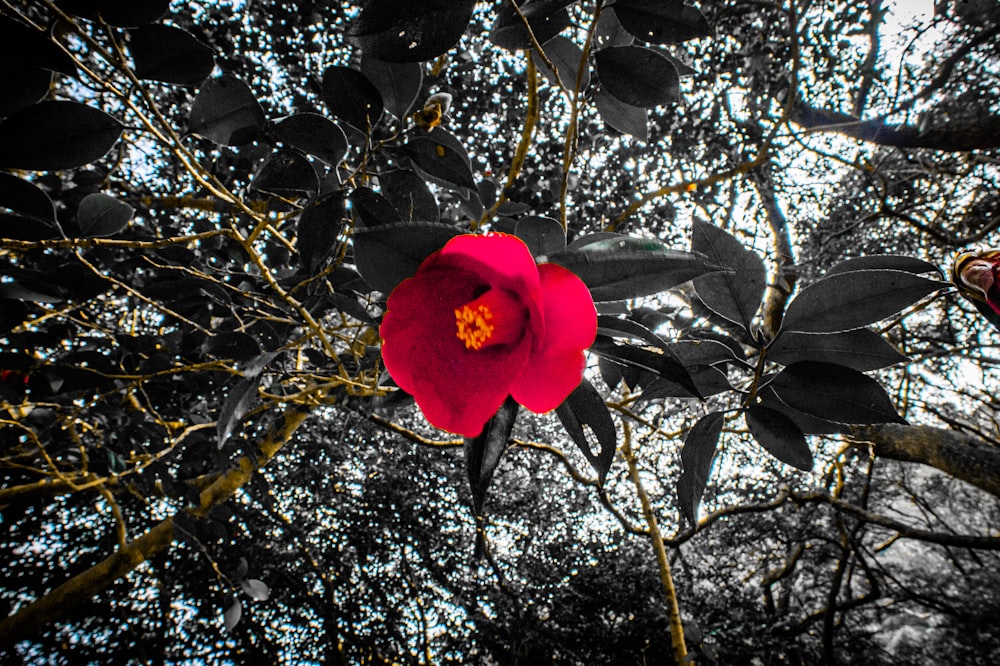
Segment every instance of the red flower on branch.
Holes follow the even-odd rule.
[[[961,253],[956,258],[953,265],[953,281],[964,296],[977,303],[986,304],[995,314],[1000,315],[1000,249],[991,249],[986,251]]]
[[[430,423],[441,429],[475,438],[509,395],[532,412],[543,413],[556,408],[580,383],[585,365],[584,351],[596,337],[596,310],[588,289],[575,274],[556,264],[536,265],[526,245],[518,237],[502,234],[457,236],[424,260],[414,276],[401,282],[390,294],[380,332],[383,341],[382,354],[386,369],[400,387],[412,395]]]

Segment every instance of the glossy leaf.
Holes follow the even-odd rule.
[[[552,86],[561,85],[567,91],[579,90],[584,91],[589,86],[590,78],[589,63],[585,61],[579,88],[577,84],[577,80],[583,53],[580,47],[566,37],[556,36],[546,42],[543,47],[545,54],[555,67],[558,73],[558,81],[556,75],[533,48],[531,56],[538,70]]]
[[[630,345],[621,345],[599,336],[590,348],[593,353],[614,362],[637,369],[673,383],[685,391],[689,397],[703,398],[693,379],[690,372],[673,354],[669,349],[664,349],[659,352]]]
[[[338,66],[331,66],[324,71],[322,79],[322,92],[324,101],[332,114],[341,120],[367,135],[378,122],[382,114],[384,107],[381,95],[373,83],[359,71],[348,67]]]
[[[439,220],[440,214],[437,201],[424,181],[412,171],[400,169],[379,174],[379,183],[382,194],[396,210],[404,220],[435,222]]]
[[[250,405],[256,397],[261,377],[259,372],[251,374],[240,379],[234,385],[230,387],[229,392],[220,410],[216,426],[218,448],[222,448],[235,427],[243,418],[249,410]]]
[[[0,122],[0,166],[31,170],[60,170],[86,165],[104,156],[117,142],[124,128],[118,120],[100,110],[80,103],[67,101],[45,101],[22,109]]]
[[[619,0],[611,7],[623,27],[631,34],[640,40],[662,44],[672,44],[711,35],[711,28],[703,14],[695,7],[684,4],[682,0]]]
[[[803,289],[789,304],[782,323],[782,331],[827,332],[843,331],[866,326],[896,314],[907,307],[936,291],[948,287],[947,283],[921,277],[912,273],[896,270],[864,270],[836,274],[824,278]]]
[[[10,174],[0,172],[0,207],[28,217],[51,221],[56,220],[56,214],[53,202],[44,191],[32,183]]]
[[[563,251],[566,246],[566,234],[559,222],[552,218],[541,216],[525,216],[517,222],[514,233],[525,242],[534,257],[543,257]]]
[[[698,509],[708,481],[724,423],[724,415],[720,412],[712,412],[699,419],[686,436],[681,451],[682,472],[677,483],[678,502],[682,514],[692,525],[696,525]]]
[[[353,33],[365,54],[381,60],[393,62],[418,62],[435,58],[450,49],[462,36],[472,16],[476,0],[424,0],[420,2],[401,3],[396,0],[372,0],[367,3],[356,21]]]
[[[186,31],[176,27],[159,24],[134,29],[130,35],[130,49],[133,57],[135,74],[138,78],[184,85],[192,85],[201,82],[211,74],[215,64],[213,50]]]
[[[396,285],[404,279],[415,274],[418,267],[428,255],[441,248],[453,237],[462,233],[458,228],[443,224],[424,223],[420,224],[387,224],[372,228],[357,229],[354,234],[354,253],[357,269],[372,288],[388,295]]]
[[[476,190],[467,153],[454,137],[443,130],[437,129],[429,135],[412,137],[405,145],[402,150],[422,172],[445,185]]]
[[[543,45],[570,25],[569,13],[563,8],[571,4],[574,0],[530,0],[520,4],[522,12],[528,20],[532,33],[538,42]],[[522,18],[515,12],[509,3],[503,3],[498,8],[496,17],[489,36],[491,41],[499,47],[513,51],[530,48],[532,43]]]
[[[340,192],[321,197],[306,207],[300,215],[298,225],[297,246],[301,262],[307,273],[316,274],[332,254],[344,225],[347,213],[345,199]]]
[[[632,320],[608,315],[598,315],[598,334],[611,338],[628,338],[642,341],[653,346],[664,350],[668,349],[667,343],[647,327]]]
[[[781,413],[787,417],[805,434],[849,434],[850,426],[840,423],[819,418],[795,409],[780,400],[769,386],[763,386],[759,392],[760,405]]]
[[[597,473],[599,482],[602,486],[612,464],[617,446],[616,430],[608,408],[597,390],[584,378],[578,386],[555,411],[566,431]]]
[[[487,490],[501,458],[508,445],[517,415],[520,406],[509,396],[497,412],[485,425],[482,432],[476,438],[465,438],[464,448],[467,472],[472,494],[474,514],[481,517]]]
[[[685,366],[689,367],[701,365],[714,365],[738,361],[738,357],[729,346],[719,341],[707,339],[703,340],[684,340],[672,343],[667,346]]]
[[[92,237],[99,236],[111,236],[123,230],[131,219],[134,213],[134,208],[130,205],[103,193],[92,193],[83,198],[79,206],[77,214],[77,223],[83,235]]]
[[[833,333],[806,333],[784,332],[779,335],[768,348],[767,359],[786,366],[801,361],[814,361],[836,363],[860,371],[871,371],[909,360],[881,336],[868,329],[860,328],[848,331]]]
[[[265,122],[264,111],[251,90],[244,82],[229,73],[209,80],[202,86],[194,100],[189,115],[189,132],[203,137],[218,144],[231,146],[249,143],[257,138]]]
[[[629,105],[646,108],[651,108],[679,100],[679,75],[674,65],[662,54],[646,47],[630,46],[606,48],[595,54],[597,72],[604,90],[612,96]]]
[[[383,196],[366,187],[354,189],[350,196],[353,212],[362,225],[369,227],[399,223],[403,221],[395,207]]]
[[[734,390],[726,374],[714,367],[708,366],[684,366],[693,384],[700,396],[706,397]],[[676,382],[662,378],[657,378],[641,384],[642,391],[641,400],[648,401],[669,398],[691,398],[691,391]]]
[[[795,409],[820,419],[850,424],[905,423],[896,411],[889,397],[878,382],[855,370],[836,364],[816,362],[799,362],[784,368],[767,385],[781,401]]]
[[[731,272],[722,272],[697,278],[693,284],[699,300],[712,311],[747,330],[760,305],[766,289],[767,276],[763,261],[755,252],[747,249],[729,233],[708,223],[695,218],[692,229],[692,250],[701,253],[713,261],[731,268]]]
[[[274,128],[274,133],[279,140],[288,145],[318,158],[333,167],[342,161],[348,150],[348,142],[343,130],[333,122],[325,117],[314,113],[297,113],[277,123]]]
[[[253,191],[290,199],[316,194],[320,187],[319,178],[311,163],[298,152],[283,150],[274,154],[263,163],[251,182],[250,189]]]
[[[746,409],[745,416],[747,426],[752,436],[763,448],[780,461],[804,471],[810,471],[813,466],[813,457],[802,431],[791,419],[778,411],[754,404]]]
[[[938,267],[926,261],[913,257],[898,255],[871,255],[851,258],[836,264],[825,272],[826,277],[840,273],[862,270],[880,270],[884,269],[897,270],[918,274],[929,273],[940,273]]]
[[[648,141],[648,113],[646,109],[641,107],[627,104],[600,89],[594,96],[594,103],[601,117],[609,126],[618,131],[635,137],[643,141]]]
[[[405,119],[420,92],[423,79],[423,71],[421,66],[415,62],[388,62],[367,57],[362,60],[361,71],[373,84],[380,93],[386,110],[393,114],[396,118]]]

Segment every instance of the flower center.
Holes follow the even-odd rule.
[[[456,334],[458,338],[464,342],[467,349],[479,350],[493,335],[495,328],[494,324],[489,323],[494,317],[493,313],[487,305],[483,304],[476,305],[467,304],[455,310],[456,323],[457,329]]]

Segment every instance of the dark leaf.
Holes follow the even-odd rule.
[[[934,292],[949,287],[947,283],[921,277],[912,273],[896,270],[861,270],[828,276],[803,289],[789,304],[782,323],[782,331],[827,332],[843,331],[868,325],[891,316]]]
[[[569,13],[563,8],[571,4],[573,0],[531,0],[519,4],[538,43],[543,45],[570,25]],[[490,35],[490,40],[499,47],[513,51],[530,48],[532,44],[523,20],[514,10],[510,4],[505,2],[499,8]]]
[[[88,237],[111,236],[123,230],[131,219],[134,213],[132,206],[103,193],[91,193],[81,200],[77,213],[77,223],[83,235]]]
[[[254,177],[250,185],[250,190],[276,196],[293,199],[300,196],[311,196],[319,190],[319,177],[309,160],[297,152],[286,150],[277,152],[264,163]]]
[[[772,455],[780,461],[804,471],[810,471],[813,466],[813,457],[802,431],[791,419],[780,412],[762,406],[754,405],[747,408],[745,415],[747,427],[756,441]]]
[[[549,256],[549,261],[559,264],[577,274],[589,288],[595,301],[608,301],[623,300],[658,293],[710,272],[721,270],[721,266],[711,263],[701,256],[681,251],[668,249],[658,241],[617,236],[596,241],[573,250],[572,249]]]
[[[421,66],[415,62],[388,62],[367,57],[362,60],[361,71],[374,85],[380,93],[386,109],[399,119],[405,119],[421,89],[423,77],[423,71]]]
[[[889,397],[878,382],[855,370],[837,364],[814,362],[800,362],[783,368],[767,385],[781,401],[795,409],[823,420],[852,424],[893,423],[906,423],[896,411]]]
[[[515,235],[525,242],[534,257],[543,257],[563,251],[566,246],[566,235],[560,223],[553,218],[541,216],[525,216],[518,221],[515,228]]]
[[[402,219],[396,209],[381,195],[366,187],[354,189],[350,196],[353,211],[361,224],[367,227],[401,223]]]
[[[462,233],[458,228],[445,224],[424,223],[420,224],[394,224],[356,230],[354,234],[354,253],[357,269],[372,288],[388,295],[396,285],[404,279],[415,274],[418,267],[431,253],[442,248],[451,238]]]
[[[311,275],[317,273],[330,256],[335,248],[346,218],[346,202],[343,195],[338,192],[320,198],[306,207],[301,214],[298,224],[297,246],[303,268]]]
[[[538,70],[552,86],[561,86],[568,91],[578,90],[583,91],[589,86],[590,78],[589,63],[582,58],[583,54],[582,49],[569,39],[561,36],[556,36],[546,42],[543,47],[545,54],[555,67],[558,73],[558,81],[555,72],[549,69],[544,59],[540,57],[533,48],[530,54]],[[579,86],[577,84],[578,75],[582,59],[584,68]]]
[[[240,621],[242,614],[242,605],[238,598],[233,597],[226,606],[223,613],[224,627],[224,631],[228,633],[232,631]]]
[[[27,307],[21,300],[4,299],[0,301],[0,334],[6,334],[22,323],[27,319],[28,313]]]
[[[514,426],[519,407],[509,396],[494,416],[486,423],[482,432],[476,438],[465,438],[464,448],[467,472],[472,493],[474,514],[481,517],[487,490],[503,453],[506,449]]]
[[[51,278],[54,283],[63,289],[67,299],[78,302],[84,302],[90,300],[112,288],[113,283],[80,263],[74,263],[61,264],[56,270],[50,273]]]
[[[606,338],[599,336],[591,347],[591,351],[597,355],[606,359],[650,373],[656,377],[669,381],[681,388],[690,396],[699,398],[703,397],[693,380],[689,371],[673,354],[669,349],[663,349],[658,352],[630,345],[617,344]]]
[[[133,56],[135,73],[139,78],[183,85],[193,85],[201,82],[211,74],[215,64],[214,55],[211,48],[199,41],[187,31],[171,26],[156,24],[135,29],[130,36],[130,48]]]
[[[730,383],[725,373],[711,366],[702,365],[689,367],[685,366],[690,376],[692,382],[701,396],[706,397],[733,390],[733,386]],[[662,378],[657,378],[643,384],[641,397],[642,401],[648,401],[666,398],[686,398],[691,397],[691,392],[676,382]]]
[[[648,108],[666,104],[679,99],[679,75],[673,63],[661,53],[645,47],[631,46],[623,46],[604,49],[595,54],[597,72],[604,90],[609,94],[621,101],[632,106]]]
[[[0,122],[0,166],[31,170],[61,170],[88,164],[104,156],[117,142],[123,129],[119,121],[104,112],[81,103],[65,101],[45,101],[22,109]]]
[[[782,402],[769,386],[763,386],[759,392],[760,405],[782,413],[795,423],[804,434],[846,434],[850,432],[850,427],[844,424],[815,417],[795,409]]]
[[[667,343],[647,327],[632,320],[608,315],[598,315],[598,335],[614,338],[628,338],[643,341],[653,346],[665,350],[669,347]]]
[[[237,361],[246,361],[260,356],[261,352],[260,345],[256,339],[245,333],[237,331],[227,331],[217,333],[207,338],[203,346],[204,352],[216,359],[227,359]]]
[[[189,132],[204,137],[218,144],[231,146],[249,143],[257,138],[265,122],[264,111],[251,90],[244,82],[229,74],[225,74],[209,80],[203,85],[194,100],[189,116]]]
[[[616,430],[609,411],[603,399],[594,387],[584,378],[579,385],[555,411],[567,432],[598,474],[598,481],[602,486],[612,463],[617,446]],[[590,437],[584,427],[589,429]]]
[[[42,220],[38,218],[30,218],[17,215],[0,213],[0,238],[17,240],[34,241],[57,238],[61,236],[61,232],[56,222]]]
[[[50,198],[42,189],[27,181],[7,173],[0,172],[0,207],[25,216],[48,221],[55,221],[56,217],[54,205]]]
[[[424,0],[420,2],[401,3],[396,0],[372,0],[366,4],[351,33],[356,36],[364,54],[389,62],[419,62],[437,57],[453,46],[463,34],[472,16],[476,0]]]
[[[693,525],[697,525],[697,512],[709,477],[724,423],[724,415],[720,412],[711,412],[703,417],[694,425],[685,438],[681,451],[682,471],[677,484],[678,501],[683,516]]]
[[[600,15],[594,36],[594,50],[598,50],[611,47],[631,45],[634,41],[632,36],[624,29],[613,11],[602,11]]]
[[[424,181],[412,171],[404,170],[397,170],[379,174],[379,180],[380,188],[383,195],[402,217],[403,220],[438,222],[440,214],[436,200]]]
[[[284,143],[316,157],[334,167],[342,161],[348,150],[348,144],[346,136],[341,128],[325,117],[314,113],[299,113],[284,119],[275,125],[274,132],[277,138]]]
[[[225,444],[236,425],[247,413],[250,405],[256,396],[261,377],[259,372],[239,379],[230,389],[221,407],[216,427],[217,431],[217,445],[220,449]]]
[[[835,265],[825,272],[826,277],[836,274],[860,270],[879,270],[886,269],[903,271],[916,274],[931,273],[936,273],[940,274],[940,270],[933,264],[917,258],[898,255],[873,255],[850,258]]]
[[[672,44],[711,35],[711,28],[704,16],[697,8],[684,4],[682,0],[619,0],[611,7],[622,25],[630,34],[643,41],[664,44]]]
[[[403,152],[412,159],[413,164],[429,177],[443,185],[475,190],[475,185],[468,156],[465,150],[454,136],[439,128],[429,135],[412,137],[403,148]]]
[[[736,362],[738,358],[731,347],[719,341],[706,339],[704,340],[684,340],[670,344],[668,347],[685,366],[689,367],[701,365],[714,365],[722,363]]]
[[[870,371],[890,366],[908,360],[906,356],[901,353],[881,336],[868,329],[861,328],[842,332],[830,333],[806,333],[782,332],[767,349],[767,359],[783,365],[789,365],[801,361],[816,361],[834,363],[846,366],[859,371]]]
[[[348,67],[338,66],[331,66],[324,71],[322,81],[323,98],[328,108],[333,115],[367,135],[378,122],[384,108],[381,94],[371,81],[359,71]]]
[[[763,261],[755,252],[747,249],[730,234],[711,224],[695,219],[692,230],[692,250],[700,253],[717,263],[732,268],[732,272],[717,273],[697,278],[694,282],[695,292],[704,305],[717,314],[749,330],[750,323],[759,308],[766,288],[767,276]]]
[[[19,110],[32,105],[43,99],[49,92],[52,81],[52,73],[47,70],[34,67],[24,66],[20,67],[8,67],[3,75],[5,88],[5,94],[0,97],[0,119],[10,115]]]
[[[609,126],[618,131],[635,137],[644,142],[648,140],[648,124],[647,109],[627,104],[602,90],[594,95],[594,102],[600,116]]]
[[[77,76],[77,68],[72,58],[57,45],[47,34],[6,16],[0,16],[0,71],[3,75],[5,97],[12,89],[8,76],[11,71],[35,68],[61,73],[73,77]]]
[[[68,13],[91,20],[95,20],[99,17],[111,25],[118,27],[132,27],[144,25],[154,22],[167,12],[170,0],[58,0],[57,4]]]

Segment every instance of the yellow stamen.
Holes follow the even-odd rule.
[[[488,322],[493,319],[493,314],[488,306],[481,304],[476,306],[465,305],[455,310],[456,322],[457,327],[456,336],[465,343],[467,349],[479,350],[492,336],[496,327]]]

